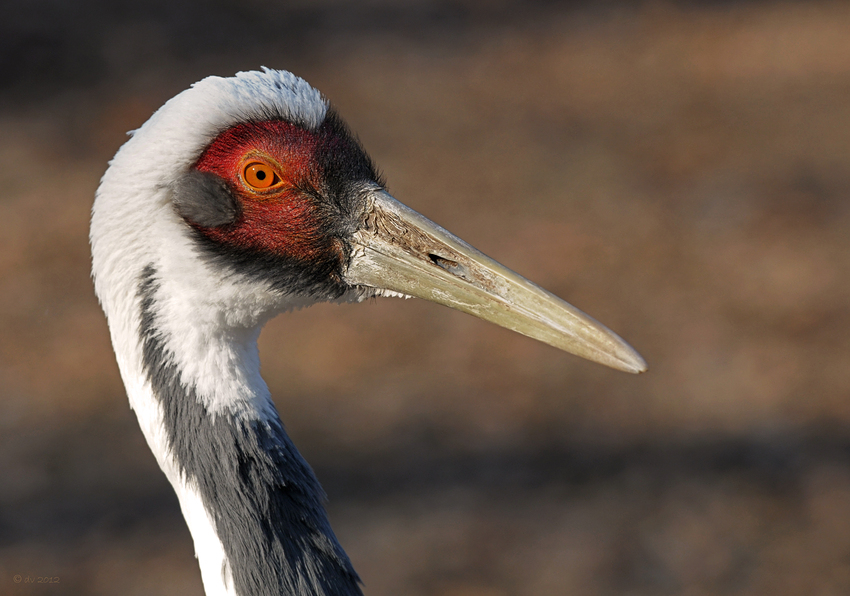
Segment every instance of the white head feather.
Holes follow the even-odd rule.
[[[178,363],[188,382],[216,402],[216,395],[234,395],[230,387],[201,386],[215,368],[236,363],[246,370],[257,370],[256,337],[263,322],[282,308],[303,305],[305,301],[290,297],[288,304],[281,304],[281,296],[258,284],[211,269],[209,263],[199,257],[185,224],[172,206],[170,186],[191,168],[206,147],[225,129],[244,121],[280,118],[313,130],[323,122],[329,105],[320,92],[292,73],[264,68],[262,72],[242,72],[231,78],[207,77],[167,102],[119,149],[102,179],[93,208],[90,234],[95,288],[108,319],[114,345],[125,382],[131,387],[141,369],[141,357],[138,347],[138,280],[145,265],[153,265],[159,274],[157,280],[163,291],[159,325],[182,344],[176,352],[184,361]],[[246,350],[225,363],[202,357],[219,338]],[[266,387],[258,375],[247,385],[262,388]]]

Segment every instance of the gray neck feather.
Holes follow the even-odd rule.
[[[253,419],[224,411],[211,415],[195,390],[182,382],[180,372],[168,349],[168,338],[156,325],[158,283],[154,267],[150,265],[143,270],[138,286],[141,309],[140,328],[144,369],[163,412],[163,419],[171,450],[184,478],[196,485],[224,549],[236,591],[241,596],[269,595],[362,596],[357,575],[331,529],[323,504],[325,496],[313,472],[287,435],[277,414]]]

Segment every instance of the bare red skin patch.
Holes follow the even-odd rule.
[[[199,158],[196,168],[200,171],[214,174],[226,180],[240,204],[241,214],[238,220],[232,224],[216,227],[194,226],[211,240],[239,248],[275,254],[303,261],[326,260],[329,252],[338,253],[337,243],[325,233],[315,196],[324,173],[320,171],[316,153],[322,144],[316,134],[284,121],[274,120],[239,124],[220,134]],[[252,159],[265,161],[273,165],[282,183],[268,190],[253,190],[242,177],[243,169]]]

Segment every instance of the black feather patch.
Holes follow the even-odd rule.
[[[212,417],[193,388],[186,386],[167,346],[168,338],[156,325],[158,285],[154,267],[150,264],[142,272],[137,290],[140,301],[140,335],[145,373],[161,406],[170,448],[185,478],[196,486],[222,544],[233,580],[235,592],[241,596],[362,596],[358,577],[332,530],[323,506],[324,494],[314,474],[285,432],[278,416],[265,421],[246,419],[222,411]]]
[[[239,204],[225,181],[221,178],[212,174],[198,171],[193,169],[182,176],[172,187],[172,202],[178,214],[186,220],[202,227],[216,227],[232,223],[238,219],[240,212]]]

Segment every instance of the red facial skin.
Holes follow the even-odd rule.
[[[269,253],[304,261],[326,260],[329,251],[340,257],[339,240],[328,236],[322,223],[321,209],[316,199],[324,173],[320,171],[316,154],[322,144],[318,135],[283,121],[267,121],[239,124],[220,134],[199,158],[196,168],[200,171],[214,174],[226,180],[240,204],[241,214],[236,222],[222,226],[207,228],[196,226],[207,237],[217,242],[240,248]],[[270,165],[279,179],[269,188],[257,189],[248,184],[243,175],[246,166],[253,161]]]

